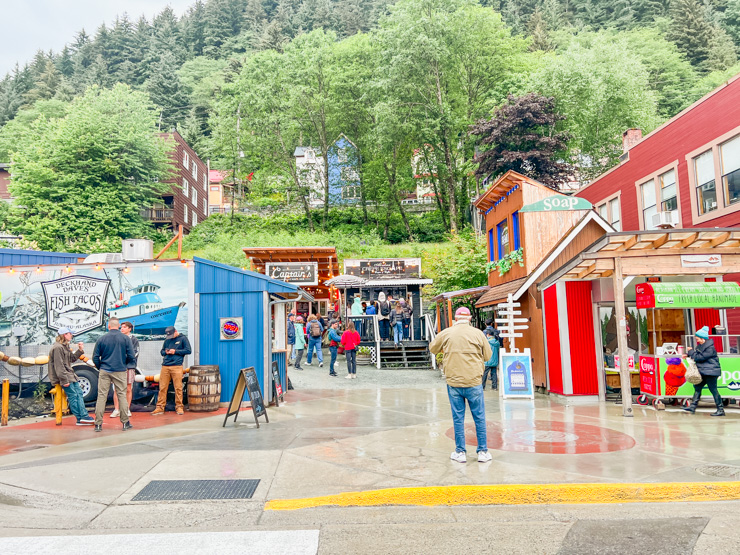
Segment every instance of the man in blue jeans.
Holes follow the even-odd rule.
[[[428,347],[433,355],[444,352],[444,371],[447,383],[454,428],[456,449],[450,456],[451,460],[462,463],[467,463],[464,421],[466,399],[476,427],[478,462],[489,462],[492,458],[487,447],[485,408],[481,382],[484,365],[492,356],[492,350],[486,337],[481,331],[470,325],[471,315],[469,308],[461,307],[456,310],[454,325],[441,332]]]
[[[312,357],[314,349],[316,350],[319,363],[318,366],[323,367],[322,337],[324,329],[318,319],[315,315],[310,315],[306,327],[306,333],[308,336],[308,351],[306,364],[310,366],[312,363]]]
[[[63,327],[58,329],[58,334],[49,354],[48,374],[52,386],[61,385],[67,397],[70,411],[77,419],[77,425],[94,425],[94,420],[90,417],[85,405],[82,390],[78,382],[78,378],[74,371],[72,365],[83,353],[83,343],[77,343],[77,350],[73,353],[70,346],[73,336],[72,332],[69,328]]]

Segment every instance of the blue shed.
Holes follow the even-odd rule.
[[[84,260],[88,256],[85,254],[81,254],[41,251],[16,249],[4,248],[0,248],[0,267],[25,266],[57,264],[75,264]]]
[[[197,320],[193,325],[194,343],[198,345],[196,364],[205,365],[220,365],[222,387],[221,402],[228,402],[234,390],[239,370],[251,366],[255,367],[264,398],[270,400],[272,395],[270,374],[273,360],[278,363],[283,390],[287,390],[286,363],[286,351],[283,344],[285,324],[285,306],[297,300],[313,301],[312,297],[295,285],[272,279],[262,274],[194,257],[194,272],[195,312]],[[228,338],[228,334],[222,333],[223,324],[241,318],[241,333],[238,339]]]

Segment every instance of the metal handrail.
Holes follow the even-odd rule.
[[[430,314],[424,314],[425,330],[425,337],[427,341],[431,344],[436,336],[436,327],[433,322]],[[436,356],[430,352],[430,357],[432,368],[436,370],[437,368]]]
[[[376,360],[377,368],[380,369],[380,345],[381,341],[379,329],[378,319],[377,315],[355,315],[347,314],[347,320],[356,322],[355,327],[358,328],[357,323],[362,323],[362,333],[359,328],[357,330],[361,337],[361,341],[366,342],[371,342],[375,344],[376,354]],[[369,330],[372,330],[372,337],[370,337]]]
[[[376,343],[376,364],[378,369],[382,368],[381,367],[381,355],[380,346],[381,340],[380,336],[378,319],[377,315],[371,315],[373,322],[373,326],[375,335]]]

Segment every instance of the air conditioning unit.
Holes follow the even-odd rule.
[[[653,227],[666,229],[667,228],[676,228],[679,224],[679,215],[677,209],[672,211],[665,211],[656,213],[652,217],[652,221]]]
[[[123,263],[123,258],[121,253],[96,253],[90,255],[86,257],[83,263],[87,264],[110,263]]]
[[[127,261],[144,260],[149,260],[153,259],[153,241],[145,239],[122,239],[122,253],[123,259]]]

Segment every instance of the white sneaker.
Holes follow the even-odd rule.
[[[357,375],[356,374],[352,374],[352,378],[355,379],[357,379]]]
[[[324,366],[323,362],[319,362],[319,367],[323,367]]]
[[[115,418],[119,416],[120,415],[120,411],[117,409],[115,409],[111,412],[110,417],[111,418]]]
[[[127,416],[130,418],[132,415],[130,409],[128,409],[127,412]]]
[[[352,374],[346,374],[348,375],[344,378],[347,379],[352,379]]]
[[[482,463],[489,462],[492,460],[492,455],[487,451],[482,451],[478,453],[478,462]]]
[[[450,459],[457,462],[462,463],[466,463],[467,461],[466,454],[465,452],[461,452],[453,451],[450,456]]]

